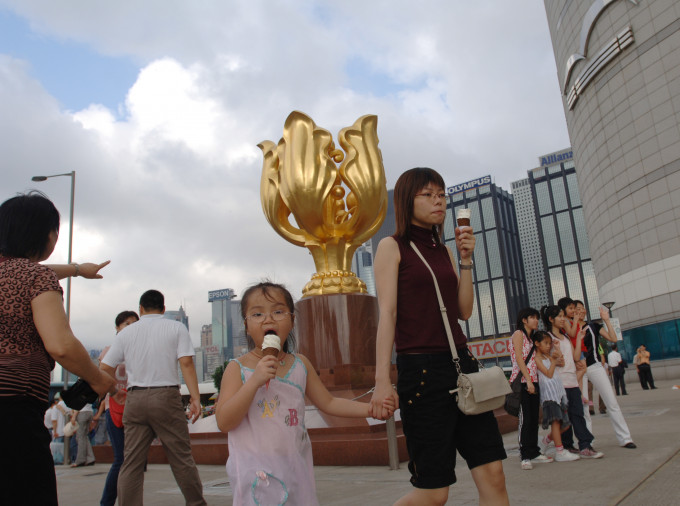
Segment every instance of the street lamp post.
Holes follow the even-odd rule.
[[[609,313],[609,316],[611,319],[612,315],[611,309],[615,303],[616,302],[605,302],[601,304],[607,308]]]
[[[76,171],[68,173],[45,176],[36,176],[32,177],[32,181],[41,182],[53,177],[67,176],[71,178],[70,211],[69,230],[68,259],[68,263],[72,263],[72,246],[73,232],[74,210],[74,203],[75,183]],[[71,277],[69,276],[67,280],[66,314],[68,323],[70,323],[70,310],[71,288]],[[69,465],[70,455],[69,447],[70,443],[70,437],[64,437],[64,465]],[[64,368],[63,379],[65,388],[68,388],[70,372]]]

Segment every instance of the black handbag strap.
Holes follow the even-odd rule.
[[[425,259],[415,244],[411,240],[410,244],[427,268],[432,276],[436,292],[440,307],[439,307],[442,317],[452,354],[453,361],[460,376],[461,372],[459,362],[459,357],[455,345],[451,328],[448,319],[446,306],[445,305],[440,291],[436,277],[429,264]]]
[[[525,367],[531,359],[532,355],[533,355],[536,348],[534,344],[530,350],[525,361]],[[523,376],[521,371],[518,365],[518,371],[519,369],[518,375],[516,377],[513,381],[513,383],[517,382],[521,384],[521,379]]]

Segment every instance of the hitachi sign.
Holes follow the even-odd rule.
[[[573,151],[565,152],[547,155],[539,158],[541,166],[545,166],[572,159],[573,157]]]
[[[492,176],[488,175],[483,177],[470,181],[457,185],[453,186],[447,188],[447,194],[452,195],[475,188],[480,187],[487,185],[491,183],[491,177]]]

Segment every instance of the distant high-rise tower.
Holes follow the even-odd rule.
[[[526,245],[525,266],[532,277],[531,285],[535,292],[529,294],[535,303],[556,303],[561,297],[568,296],[574,299],[583,300],[591,318],[598,318],[600,301],[590,253],[589,240],[585,225],[583,209],[579,192],[571,147],[567,149],[539,157],[540,166],[528,172],[529,179],[513,183],[513,187],[522,190],[515,196],[516,206],[519,201],[526,212],[520,221],[520,234],[527,239],[522,241],[523,252]],[[541,286],[546,287],[543,296],[535,290]],[[535,254],[537,249],[540,253],[540,265]],[[533,220],[529,214],[532,208],[534,212]],[[530,191],[526,192],[526,180]]]
[[[170,310],[166,310],[163,316],[165,318],[173,320],[178,321],[184,325],[188,331],[189,327],[189,319],[183,307],[181,305],[178,311]]]
[[[212,324],[206,324],[201,327],[201,347],[210,346],[212,345]]]
[[[491,182],[490,175],[469,182],[447,188],[448,202],[444,233],[446,245],[453,251],[457,263],[458,257],[454,234],[456,210],[460,208],[471,208],[471,222],[476,238],[473,275],[475,302],[472,316],[465,322],[461,322],[464,331],[469,338],[509,336],[514,330],[514,324],[519,310],[528,305],[528,300],[520,247],[518,230],[514,207],[513,196]]]

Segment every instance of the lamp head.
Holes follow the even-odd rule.
[[[614,302],[603,302],[602,305],[606,307],[609,310],[611,310],[611,307],[616,303]]]
[[[46,180],[48,178],[45,176],[33,176],[32,179],[32,181],[41,182]]]

